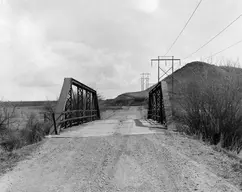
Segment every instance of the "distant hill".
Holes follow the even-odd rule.
[[[148,95],[149,91],[156,85],[154,85],[149,88],[143,91],[131,92],[124,93],[120,95],[119,95],[115,98],[114,99],[110,99],[106,100],[105,104],[108,105],[140,105],[145,104],[147,103]]]

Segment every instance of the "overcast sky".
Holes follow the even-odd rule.
[[[151,72],[151,83],[157,81],[156,66],[150,67],[150,59],[164,54],[176,37],[200,0],[0,0],[0,97],[5,100],[36,100],[55,99],[59,96],[64,77],[72,77],[98,90],[106,98],[112,98],[123,92],[140,90],[140,74],[144,72]],[[176,44],[169,54],[182,59],[197,49],[242,13],[242,0],[203,0],[196,13]],[[206,57],[242,39],[242,17],[215,40],[192,57],[184,61],[183,64]],[[242,57],[242,43],[218,55],[214,60],[223,58],[235,60]]]

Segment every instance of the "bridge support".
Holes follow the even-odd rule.
[[[54,126],[51,127],[49,134],[59,134],[61,129],[67,128],[72,126],[91,121],[95,120],[100,119],[100,114],[97,95],[96,91],[72,78],[65,78],[57,105],[55,109],[55,113],[53,115]]]
[[[166,124],[166,120],[164,104],[162,90],[162,85],[160,81],[151,91],[150,89],[149,95],[148,112],[148,119],[152,119],[162,124]]]

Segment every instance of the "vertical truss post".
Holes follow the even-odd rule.
[[[81,98],[80,104],[81,102],[81,116],[83,117],[85,115],[84,112],[84,91],[81,87],[81,97],[80,100]],[[83,119],[81,119],[81,123],[83,123]]]
[[[147,119],[150,119],[151,117],[151,105],[152,107],[151,100],[151,95],[149,92],[148,105],[148,110]]]
[[[157,91],[154,93],[155,97],[155,103],[156,107],[154,108],[156,109],[155,114],[156,119],[155,117],[156,122],[158,119],[158,100],[157,95],[158,97],[157,92]]]
[[[77,115],[75,116],[80,117],[80,89],[81,88],[77,87],[77,111],[78,109],[77,114]],[[78,119],[77,122],[77,124],[80,124],[80,119]]]
[[[68,93],[65,109],[65,113],[66,111],[65,115],[65,119],[70,119],[72,116],[71,112],[72,110],[72,104],[73,106],[72,99],[72,87],[71,85]],[[70,121],[68,126],[68,122],[66,121],[65,121],[65,128],[66,128],[72,125],[71,121]]]
[[[87,112],[87,116],[90,116],[90,93],[89,90],[86,94],[86,106]],[[87,117],[87,121],[89,121],[90,117]]]
[[[160,110],[161,112],[160,106],[161,108],[160,101],[160,89],[158,89],[156,93],[157,93],[157,121],[160,122],[161,121]]]
[[[83,117],[86,117],[87,115],[87,111],[86,113],[87,107],[86,103],[87,97],[87,92],[86,89],[83,95]],[[83,118],[83,123],[86,122],[86,118]]]
[[[155,119],[156,107],[156,102],[155,104],[156,100],[155,97],[155,93],[152,93],[153,106],[152,119],[156,120]]]
[[[91,117],[91,122],[93,119],[93,93],[91,93],[90,96],[90,111],[91,109],[90,113]]]
[[[94,99],[95,103],[95,106],[97,114],[95,115],[97,115],[97,119],[98,119],[102,118],[100,116],[100,112],[98,102],[98,97],[96,92],[95,94],[95,101]]]
[[[162,84],[160,85],[161,87],[161,95],[160,99],[161,105],[161,122],[162,124],[166,124],[166,120],[165,109],[163,97],[162,88]]]

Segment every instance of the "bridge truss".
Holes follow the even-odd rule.
[[[148,119],[152,119],[162,124],[166,124],[166,120],[164,104],[162,90],[162,86],[161,82],[162,81],[158,82],[156,86],[151,90],[150,90],[149,94],[148,111]]]
[[[55,113],[52,114],[53,120],[53,125],[50,130],[49,134],[59,134],[61,129],[63,129],[87,122],[96,120],[100,118],[100,113],[98,104],[98,100],[96,91],[72,78],[65,78],[57,105],[55,109]]]

